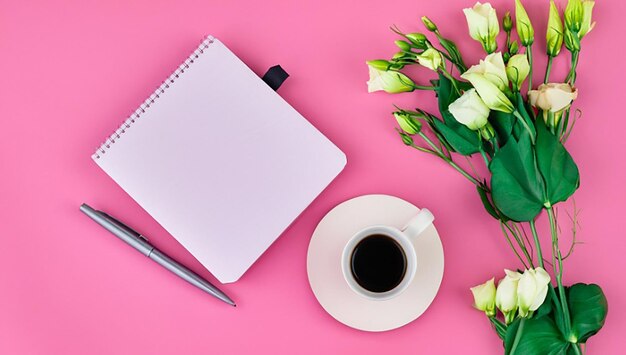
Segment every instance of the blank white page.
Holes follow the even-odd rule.
[[[218,279],[224,283],[235,282],[331,181],[345,166],[346,156],[265,83],[217,39],[209,37],[163,84],[105,143],[92,157],[101,168],[109,175]]]

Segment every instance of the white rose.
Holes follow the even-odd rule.
[[[369,93],[382,90],[388,93],[392,93],[409,92],[414,90],[414,85],[412,80],[402,73],[391,70],[380,70],[369,64],[368,63],[370,80],[367,83]]]
[[[521,276],[518,283],[517,292],[519,307],[519,313],[520,317],[527,317],[532,312],[538,309],[543,304],[550,286],[550,277],[546,271],[540,267],[536,267],[538,268],[526,270]]]
[[[486,282],[480,285],[475,286],[470,289],[473,295],[474,299],[474,307],[479,310],[483,311],[490,317],[495,316],[495,304],[496,290],[494,281],[494,277]]]
[[[496,52],[486,56],[484,60],[480,59],[479,64],[470,67],[465,73],[475,73],[483,76],[495,85],[502,91],[505,91],[508,87],[507,73],[501,52]]]
[[[514,111],[514,107],[510,100],[506,96],[497,86],[482,75],[477,73],[471,73],[467,72],[461,75],[462,78],[468,80],[477,91],[483,101],[490,109],[510,113]]]
[[[505,322],[509,324],[515,319],[515,315],[518,307],[518,300],[517,293],[518,283],[521,276],[518,272],[511,271],[505,269],[506,276],[499,282],[496,293],[496,306],[503,314],[505,318]]]
[[[452,103],[450,104],[448,108],[450,112],[458,122],[473,130],[479,130],[487,124],[490,110],[489,109],[477,93],[475,89],[470,89]]]
[[[531,105],[545,111],[550,111],[554,113],[560,112],[569,107],[573,100],[577,99],[578,92],[576,88],[569,85],[570,84],[552,83],[542,84],[536,90],[531,90],[529,93],[529,98]]]
[[[465,8],[463,11],[466,17],[470,35],[473,39],[480,42],[487,53],[491,53],[495,51],[497,47],[496,38],[500,30],[498,21],[496,11],[489,3],[482,4],[478,2],[471,8]]]

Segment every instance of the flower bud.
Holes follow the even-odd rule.
[[[529,74],[530,70],[530,66],[526,54],[517,54],[510,58],[507,64],[506,68],[507,78],[511,81],[514,91],[519,91],[524,81]]]
[[[595,2],[589,0],[585,0],[582,2],[583,8],[583,16],[581,26],[578,34],[580,39],[581,39],[595,27],[595,22],[592,22],[592,13]]]
[[[558,55],[561,49],[563,43],[563,39],[564,33],[563,24],[554,0],[550,0],[550,6],[546,37],[547,54],[551,57],[554,57]]]
[[[437,27],[428,17],[424,16],[421,19],[427,29],[432,32],[436,32],[438,29]]]
[[[517,54],[519,49],[518,42],[514,40],[515,41],[511,41],[511,42],[508,49],[510,54],[515,55],[513,54]]]
[[[400,72],[392,70],[379,70],[368,63],[370,80],[367,82],[368,88],[368,92],[383,91],[390,93],[410,92],[414,90],[414,84],[412,80],[404,74]]]
[[[466,17],[470,35],[473,39],[480,42],[487,53],[493,53],[497,48],[496,38],[500,31],[496,11],[489,3],[482,4],[478,2],[471,8],[465,8],[463,11]]]
[[[404,58],[406,55],[406,53],[402,52],[397,52],[397,53],[392,56],[394,57],[391,57],[392,60],[396,60]]]
[[[565,21],[565,26],[571,31],[577,33],[581,30],[584,14],[584,10],[583,5],[581,0],[569,0],[564,13]]]
[[[405,133],[403,132],[399,132],[399,133],[404,144],[408,146],[412,146],[414,143],[413,138]]]
[[[428,41],[426,36],[424,34],[420,33],[410,33],[405,35],[416,47],[422,49],[426,49]]]
[[[474,307],[479,310],[485,312],[488,317],[495,317],[495,304],[496,290],[494,281],[494,277],[483,284],[475,286],[470,289],[473,295],[474,299]]]
[[[440,52],[436,49],[432,47],[417,55],[417,59],[420,65],[421,65],[434,71],[437,71],[443,64],[443,58]]]
[[[518,301],[517,292],[518,284],[521,274],[505,269],[506,276],[499,282],[496,292],[496,307],[503,313],[506,324],[510,324],[515,318],[516,312],[518,308]]]
[[[508,33],[509,32],[512,30],[513,24],[511,17],[510,12],[507,11],[503,19],[503,27],[504,31]]]
[[[492,125],[488,122],[479,130],[479,132],[481,136],[484,140],[489,141],[495,136],[495,131]]]
[[[514,109],[513,105],[503,92],[499,90],[497,86],[490,81],[483,75],[476,73],[467,73],[467,72],[460,76],[469,81],[476,90],[486,106],[493,110],[509,113],[512,113]]]
[[[490,110],[477,93],[475,89],[469,89],[464,94],[449,105],[448,109],[455,119],[460,123],[472,130],[481,130],[488,122],[488,118]]]
[[[528,317],[542,305],[546,297],[550,283],[550,277],[546,271],[540,267],[536,267],[538,268],[526,270],[519,279],[517,290],[517,294],[519,306],[519,313],[520,317]]]
[[[409,135],[414,135],[420,132],[422,124],[419,120],[409,113],[404,111],[398,111],[393,113],[394,116],[403,132]]]
[[[530,20],[527,13],[522,4],[520,0],[515,0],[516,24],[516,29],[522,45],[526,46],[530,46],[534,41],[534,30]]]
[[[367,65],[376,69],[384,71],[388,70],[391,65],[390,61],[384,60],[371,60],[366,62]]]
[[[564,40],[566,48],[571,52],[576,52],[580,51],[580,39],[577,33],[573,32],[568,29],[565,30],[565,35]]]
[[[411,45],[407,42],[403,40],[396,40],[395,43],[402,51],[410,51],[411,49]]]

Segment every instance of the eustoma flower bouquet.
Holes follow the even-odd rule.
[[[593,0],[569,0],[563,12],[550,0],[545,51],[547,62],[543,83],[533,84],[533,48],[535,29],[520,0],[515,0],[515,22],[507,12],[501,21],[506,38],[502,49],[498,49],[499,21],[494,8],[488,3],[477,3],[471,8],[464,9],[471,37],[480,43],[487,55],[475,65],[468,67],[454,42],[444,36],[433,22],[425,16],[422,20],[434,41],[422,33],[404,33],[396,28],[392,30],[403,38],[395,42],[400,49],[390,60],[373,60],[367,62],[370,72],[369,91],[383,91],[391,93],[431,90],[437,95],[439,115],[418,108],[414,110],[399,109],[393,114],[400,127],[399,133],[405,145],[439,158],[454,168],[474,185],[487,212],[497,220],[506,239],[521,263],[520,272],[507,270],[497,286],[493,278],[484,284],[472,288],[476,308],[485,312],[497,334],[503,341],[506,354],[580,354],[588,339],[602,328],[608,310],[607,301],[600,287],[594,284],[562,285],[563,261],[571,251],[563,253],[559,244],[560,232],[555,205],[571,197],[579,185],[579,172],[576,164],[564,146],[574,126],[576,115],[570,108],[579,93],[575,85],[582,39],[595,27],[592,21]],[[565,52],[569,53],[570,69],[563,82],[550,82],[553,59]],[[438,74],[428,85],[419,85],[401,70],[412,65],[420,65]],[[536,220],[540,214],[547,214],[552,245],[541,245]],[[467,169],[458,163],[458,156],[466,157],[471,167],[474,155],[486,165],[489,176],[481,178],[475,169]],[[549,259],[544,259],[545,249],[551,252]],[[553,279],[545,269],[551,270]]]

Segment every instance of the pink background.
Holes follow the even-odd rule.
[[[427,13],[446,34],[458,41],[469,64],[482,56],[477,43],[469,39],[461,9],[473,5],[471,0],[431,1],[364,2],[360,1],[171,1],[4,1],[0,1],[0,116],[3,122],[0,152],[0,354],[4,354],[319,353],[476,353],[500,353],[502,346],[482,314],[472,309],[468,288],[491,277],[501,277],[503,267],[519,267],[495,223],[484,211],[472,186],[440,161],[402,146],[393,128],[392,103],[434,109],[431,93],[398,95],[366,94],[366,59],[391,56],[395,50],[388,26],[395,23],[408,32],[423,29],[417,18]],[[205,33],[219,37],[259,74],[278,62],[292,74],[279,93],[346,153],[349,161],[345,170],[239,282],[222,288],[238,302],[239,308],[227,307],[162,270],[94,224],[77,210],[82,201],[120,216],[152,239],[154,244],[212,281],[212,276],[89,159],[100,142],[195,48]],[[433,210],[446,254],[445,276],[438,296],[422,318],[398,330],[376,334],[353,330],[335,321],[317,303],[308,285],[305,260],[309,239],[319,219],[335,205],[356,195],[386,192]],[[588,343],[589,354],[618,353],[626,328],[623,272],[625,247],[623,215],[626,211],[626,175],[622,85],[626,79],[619,55],[623,54],[626,6],[623,1],[600,1],[594,14],[599,26],[583,41],[577,107],[585,110],[568,145],[581,170],[582,186],[575,196],[581,211],[580,245],[566,263],[565,282],[598,282],[611,302],[605,329]],[[539,39],[534,51],[542,69],[547,1],[526,1]],[[513,1],[493,1],[502,15]],[[418,82],[425,83],[431,72],[419,70]],[[566,55],[557,66],[557,74],[563,74]],[[563,230],[570,228],[563,208]]]

